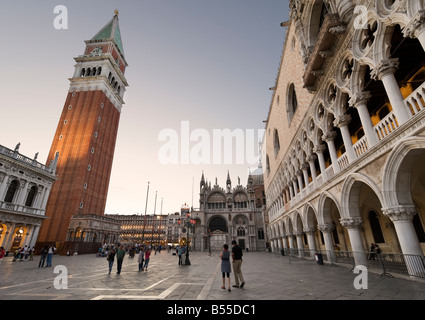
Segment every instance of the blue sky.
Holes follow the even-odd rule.
[[[0,144],[13,149],[17,143],[21,143],[20,153],[32,157],[39,151],[38,161],[45,163],[69,86],[69,79],[73,74],[75,62],[73,58],[82,54],[85,46],[84,40],[92,38],[112,17],[115,9],[119,9],[120,25],[126,59],[129,64],[126,74],[129,83],[122,112],[106,209],[106,213],[134,214],[145,211],[147,181],[151,181],[147,212],[153,212],[155,191],[158,191],[156,213],[160,211],[160,202],[163,197],[163,213],[178,211],[183,203],[198,205],[199,181],[203,170],[208,179],[214,182],[216,177],[223,188],[228,169],[235,186],[239,175],[242,184],[246,183],[249,164],[196,165],[188,164],[163,165],[158,162],[158,151],[164,143],[158,141],[158,135],[164,128],[180,132],[181,121],[189,121],[191,130],[201,128],[211,133],[215,129],[263,129],[272,95],[268,88],[274,86],[286,32],[279,24],[288,19],[288,0],[191,0],[61,1],[37,1],[23,0],[3,3],[0,15],[3,42],[0,56],[3,63],[0,85],[2,89],[2,118],[7,117],[0,127]],[[68,30],[56,30],[53,25],[55,17],[53,10],[58,5],[65,5],[68,10]],[[194,194],[191,188],[194,181]]]

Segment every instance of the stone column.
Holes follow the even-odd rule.
[[[303,192],[304,187],[302,179],[302,174],[301,170],[298,170],[296,174],[297,178],[300,191],[301,195]]]
[[[12,224],[8,224],[7,226],[7,230],[3,243],[4,243],[3,246],[5,250],[5,251],[9,251],[11,249],[11,245],[14,237],[14,233],[16,226],[17,225],[13,222]]]
[[[322,144],[315,146],[313,152],[315,152],[317,155],[319,160],[319,164],[321,173],[321,177],[322,176],[324,181],[326,181],[327,180],[326,167],[324,156],[323,154],[325,149],[326,149],[326,146]]]
[[[24,186],[19,190],[18,201],[17,199],[16,204],[20,205],[24,205],[28,192],[29,181],[26,181]]]
[[[425,275],[425,270],[423,264],[418,268],[417,264],[414,264],[413,257],[410,257],[410,255],[417,256],[423,259],[424,255],[413,224],[413,217],[417,212],[415,206],[401,206],[399,207],[383,209],[383,213],[390,218],[394,225],[403,255],[409,255],[409,257],[405,257],[406,265],[408,269],[409,275]]]
[[[315,230],[314,228],[306,228],[308,229],[304,229],[304,231],[306,234],[310,252],[310,257],[312,257],[317,249],[316,248],[316,244],[314,236]]]
[[[297,242],[298,252],[298,256],[301,258],[305,257],[304,256],[304,249],[303,238],[304,234],[301,230],[301,232],[297,232],[295,233]]]
[[[376,68],[372,71],[371,75],[373,79],[382,81],[396,117],[399,125],[403,124],[409,120],[409,116],[406,108],[404,104],[404,99],[402,95],[398,84],[394,74],[399,67],[399,63],[398,58],[393,59],[384,60],[379,63]]]
[[[416,38],[419,40],[424,50],[425,50],[425,10],[419,10],[413,18],[406,26],[403,30],[403,33],[405,37]]]
[[[334,245],[332,236],[332,232],[334,228],[334,224],[320,224],[322,225],[318,225],[318,228],[323,234],[324,239],[325,243],[325,247],[327,254],[328,260],[331,264],[332,263],[336,260],[335,256]]]
[[[293,199],[295,195],[294,194],[293,183],[291,180],[288,184],[290,196],[290,200],[292,200]]]
[[[351,107],[355,107],[357,109],[362,125],[364,131],[367,139],[368,147],[373,147],[379,141],[376,133],[374,130],[373,124],[367,107],[367,102],[371,97],[370,92],[363,92],[355,94],[350,100],[349,103]]]
[[[361,228],[363,224],[361,217],[355,217],[349,218],[340,219],[341,224],[347,228],[354,257],[355,264],[358,265],[368,266],[368,263],[366,250],[364,247],[361,235]]]
[[[339,172],[340,170],[339,166],[338,161],[334,140],[336,137],[336,132],[334,131],[330,131],[323,135],[322,138],[327,143],[332,163],[333,169],[335,174]]]
[[[291,254],[292,254],[294,249],[295,249],[295,247],[293,239],[293,234],[289,234],[288,236],[289,244],[289,249]]]
[[[351,121],[351,116],[349,115],[341,115],[336,118],[334,122],[334,126],[340,128],[345,147],[349,163],[353,162],[357,157],[354,151],[350,133],[349,130],[348,125]]]
[[[313,154],[312,154],[307,157],[307,160],[310,167],[310,170],[312,175],[313,183],[317,177],[316,169],[315,165],[315,161],[317,158],[317,156]]]
[[[8,179],[9,179],[7,175],[5,174],[3,177],[3,179],[0,185],[0,201],[3,201],[5,197],[7,185]]]
[[[309,183],[308,170],[306,170],[310,167],[308,163],[303,163],[302,167],[302,171],[305,185],[307,193],[309,190]]]
[[[293,184],[294,192],[294,196],[298,195],[297,194],[298,186],[297,179],[295,178],[292,180]],[[299,188],[300,192],[301,194],[301,188]]]
[[[283,236],[282,239],[283,249],[285,253],[285,255],[288,251],[287,236]]]

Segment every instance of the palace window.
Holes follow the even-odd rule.
[[[38,190],[36,186],[32,186],[30,190],[27,197],[25,204],[25,206],[31,207],[33,204],[36,194]]]
[[[287,101],[287,112],[288,126],[291,124],[292,120],[297,108],[298,108],[298,104],[297,97],[294,84],[292,83],[291,83],[288,90]]]
[[[5,196],[4,201],[8,203],[12,203],[17,189],[19,185],[18,181],[17,180],[13,180],[10,184]]]

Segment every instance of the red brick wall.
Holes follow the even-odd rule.
[[[74,98],[70,92],[66,100],[48,158],[47,164],[55,158],[55,153],[59,151],[57,170],[58,179],[53,186],[46,209],[46,214],[49,218],[44,221],[40,231],[38,241],[65,241],[71,216],[77,214],[90,214],[103,215],[105,208],[119,122],[120,114],[102,91],[86,91],[75,93]],[[80,202],[83,202],[83,208],[80,210]],[[98,138],[95,137],[95,132],[98,132]],[[87,183],[87,189],[84,188],[84,183]],[[94,147],[94,154],[90,151]],[[102,118],[99,124],[98,117]],[[101,109],[101,103],[105,105]],[[91,170],[87,169],[90,164]],[[68,109],[71,104],[72,108]]]

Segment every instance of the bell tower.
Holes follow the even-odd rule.
[[[55,154],[59,153],[56,171],[58,178],[51,191],[45,214],[50,218],[45,220],[40,231],[38,242],[64,242],[71,236],[68,232],[70,220],[73,215],[88,215],[103,216],[105,208],[121,111],[124,102],[123,98],[128,84],[124,75],[128,65],[125,59],[117,10],[113,18],[90,40],[85,41],[86,45],[83,55],[73,58],[76,62],[74,74],[69,80],[70,86],[49,154],[47,164],[55,158]],[[81,238],[92,236],[101,236],[85,234]]]

